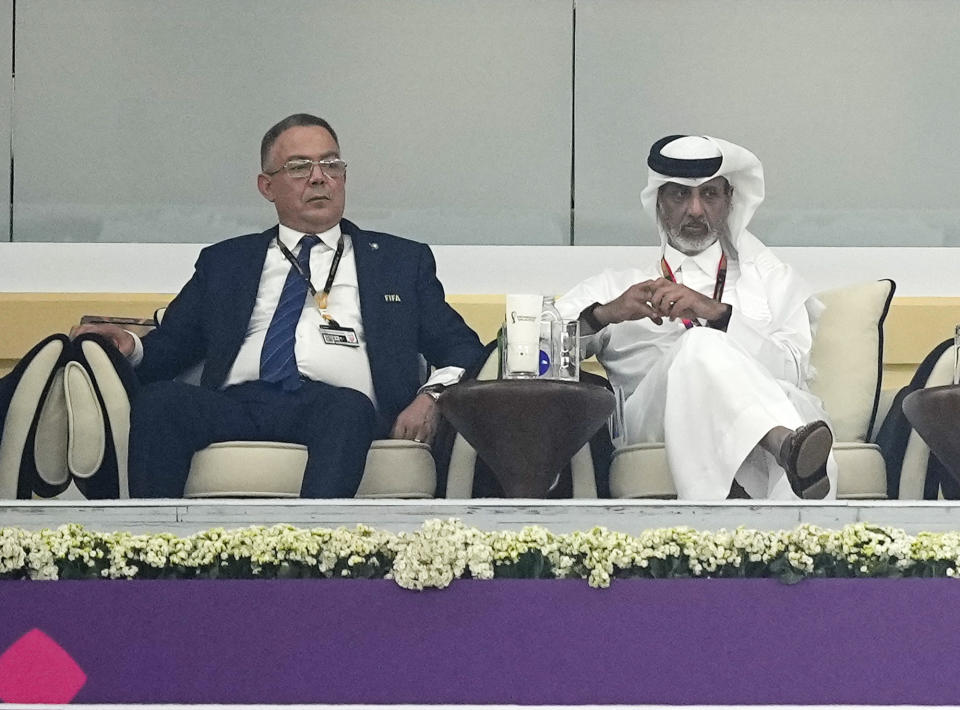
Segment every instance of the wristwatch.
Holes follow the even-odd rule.
[[[427,394],[435,401],[439,400],[441,394],[446,388],[446,386],[442,384],[433,384],[431,385],[426,385],[419,390],[418,394]]]
[[[599,322],[594,312],[599,307],[603,305],[598,302],[595,302],[581,311],[580,318],[596,333],[603,329],[605,326]]]

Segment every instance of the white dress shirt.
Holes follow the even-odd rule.
[[[356,347],[327,344],[322,338],[320,326],[326,324],[311,293],[307,293],[302,313],[296,328],[295,351],[298,369],[307,378],[336,386],[349,387],[365,394],[376,404],[360,310],[359,290],[352,242],[349,235],[344,235],[344,249],[328,299],[328,306],[324,311],[343,327],[355,329],[360,345]],[[243,343],[224,383],[225,387],[259,379],[261,353],[266,333],[274,314],[291,265],[274,240],[268,246],[255,302]],[[341,231],[339,224],[317,236],[322,241],[313,247],[310,254],[311,281],[317,291],[322,291],[331,266]],[[297,256],[300,250],[299,241],[305,235],[280,224],[278,237],[292,254]]]

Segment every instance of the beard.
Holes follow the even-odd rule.
[[[728,229],[725,221],[720,224],[711,224],[707,219],[697,220],[689,220],[679,226],[672,228],[665,224],[661,218],[660,224],[669,244],[680,252],[689,255],[700,253],[709,247],[715,242],[727,235]],[[702,229],[697,229],[690,233],[685,233],[683,227],[702,226]]]

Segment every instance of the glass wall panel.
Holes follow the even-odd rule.
[[[433,243],[569,244],[570,204],[572,32],[570,0],[319,0],[307,3],[276,0],[87,0],[32,0],[16,5],[17,92],[12,127],[15,158],[14,236],[16,240],[209,242],[272,225],[275,213],[256,190],[259,142],[266,128],[290,113],[305,111],[324,116],[336,127],[349,168],[347,216],[368,228],[388,230]]]
[[[956,0],[742,0],[738,2],[663,2],[651,0],[576,0],[575,117],[575,240],[577,244],[656,244],[656,231],[640,207],[639,194],[646,181],[646,156],[653,140],[674,133],[698,133],[723,137],[754,150],[765,166],[767,198],[751,228],[767,244],[801,246],[960,246],[960,219],[956,167],[960,150],[958,72],[960,65],[960,14]]]
[[[5,137],[0,139],[0,184],[0,241],[9,241],[10,237],[10,143],[8,139],[10,132],[12,91],[13,87],[13,53],[12,49],[13,25],[13,0],[0,0],[0,136]]]

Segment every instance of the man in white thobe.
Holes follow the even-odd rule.
[[[762,165],[753,153],[729,142],[705,136],[669,136],[653,144],[648,160],[649,183],[640,196],[644,207],[657,224],[661,240],[661,257],[648,267],[605,272],[576,286],[556,304],[565,318],[580,318],[582,356],[596,355],[623,401],[623,445],[663,441],[679,499],[724,500],[738,484],[751,498],[787,499],[836,497],[836,465],[830,452],[833,440],[820,400],[809,392],[811,335],[822,307],[807,284],[745,228],[764,197]]]

